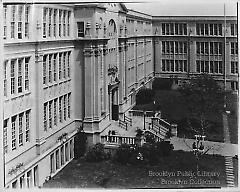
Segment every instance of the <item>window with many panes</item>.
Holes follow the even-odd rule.
[[[11,141],[12,145],[12,150],[15,150],[16,148],[16,116],[12,117],[11,121],[12,135]]]
[[[71,63],[70,58],[71,52],[68,52],[67,55],[67,77],[70,78],[70,73],[71,75],[70,69],[71,71],[70,66],[70,61]]]
[[[15,19],[16,15],[16,6],[14,5],[12,5],[11,10],[11,29],[10,27],[11,31],[11,36],[9,37],[14,38],[15,38],[15,21],[16,17]]]
[[[8,151],[8,137],[7,139],[8,135],[8,119],[6,119],[5,121],[4,119],[3,128],[3,145],[4,153],[7,153]]]
[[[50,8],[48,12],[48,36],[51,37],[52,35],[52,9]]]
[[[15,73],[15,66],[16,60],[11,60],[10,72],[11,82],[11,94],[14,94],[15,92],[15,78],[16,80]]]
[[[23,73],[22,75],[23,71],[22,73],[23,67],[23,59],[18,59],[18,93],[22,93],[23,89],[23,76],[22,78]]]
[[[29,63],[30,59],[31,58],[27,57],[25,59],[25,90],[29,90]]]
[[[63,79],[62,78],[62,53],[59,53],[59,60],[58,58],[59,66],[58,68],[59,72],[59,80]]]
[[[53,81],[57,81],[57,54],[54,54],[53,57]]]
[[[48,73],[49,75],[48,78],[50,84],[52,81],[52,54],[49,54],[48,57]]]
[[[231,32],[231,36],[236,36],[237,34],[237,26],[238,28],[237,24],[232,23],[230,26],[231,30],[230,28]]]
[[[47,82],[47,62],[46,64],[47,60],[47,56],[45,54],[43,57],[43,84],[46,84]]]
[[[64,95],[63,100],[63,116],[64,120],[66,120],[67,110],[66,101],[67,103],[67,95]]]
[[[67,101],[68,105],[68,118],[71,118],[71,93],[69,93],[68,96],[68,103]]]
[[[53,121],[55,126],[56,124],[57,126],[57,99],[54,99],[54,115],[53,113],[54,117],[54,121]]]
[[[25,37],[28,38],[29,36],[29,18],[30,10],[30,6],[26,6],[25,9]]]
[[[28,110],[27,112],[26,110],[25,119],[25,132],[26,136],[25,141],[28,142],[30,141],[30,110]]]
[[[58,33],[60,38],[62,35],[62,10],[59,10],[59,17],[58,22],[59,20],[58,24],[59,22]]]
[[[66,13],[67,13],[64,9],[63,14],[63,36],[66,36]]]
[[[23,6],[19,5],[21,6],[18,6],[18,39],[22,39],[23,35],[23,20],[22,18],[23,14],[22,16],[23,12]]]
[[[63,116],[62,111],[62,97],[63,99],[62,95],[59,99],[59,122],[61,123],[63,119],[62,118],[62,114]]]
[[[67,56],[66,58],[66,52],[64,52],[63,55],[63,78],[66,78],[66,60]]]
[[[47,32],[47,13],[48,9],[46,8],[44,8],[43,11],[43,38],[46,38]]]
[[[231,42],[230,47],[231,45],[231,54],[233,55],[237,55],[238,53],[238,46],[237,42]]]
[[[68,15],[67,18],[68,16],[67,21],[67,35],[70,36],[70,21],[71,13],[72,12],[68,11]]]
[[[53,14],[53,36],[56,37],[57,31],[57,23],[56,25],[57,21],[57,9],[54,9]]]
[[[4,18],[3,27],[3,39],[6,39],[7,37],[7,7],[5,4],[3,7],[4,11],[4,15],[3,20]]]
[[[53,103],[51,100],[49,103],[49,111],[48,115],[49,119],[49,127],[51,130],[52,126],[52,109]]]
[[[4,64],[4,96],[7,96],[7,67],[8,61],[5,61]]]
[[[18,122],[18,129],[19,127],[18,131],[19,141],[19,146],[22,146],[23,144],[23,113],[19,115]]]
[[[48,104],[46,103],[44,103],[44,112],[43,119],[44,123],[43,121],[44,125],[44,131],[47,131],[47,112]]]

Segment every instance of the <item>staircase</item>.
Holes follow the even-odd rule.
[[[233,160],[231,156],[225,156],[225,163],[226,173],[227,187],[235,187],[234,184],[234,177],[233,164]]]
[[[153,134],[157,142],[165,139],[167,134],[170,129],[171,131],[171,124],[160,118],[155,112],[151,111],[147,111],[145,112],[137,110],[131,110],[129,111],[128,112],[128,117],[125,113],[123,116],[124,117],[117,122],[114,122],[113,120],[112,124],[106,132],[101,134],[101,143],[105,144],[105,146],[108,146],[117,147],[122,144],[133,144],[137,143],[135,142],[136,130],[140,128],[141,129],[145,132],[147,132]],[[144,119],[142,118],[145,118],[145,130],[143,130],[144,125],[143,127]],[[113,136],[110,131],[114,131],[115,133]]]

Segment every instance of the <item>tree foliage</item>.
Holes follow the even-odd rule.
[[[226,93],[225,92],[221,87],[222,86],[218,85],[211,75],[205,74],[203,74],[196,77],[191,78],[187,83],[183,84],[179,90],[180,92],[183,96],[185,100],[186,105],[190,113],[189,115],[189,119],[192,118],[199,120],[200,127],[200,130],[194,130],[199,134],[205,134],[205,132],[208,126],[207,117],[210,113],[219,113],[223,111],[224,107],[224,97]]]

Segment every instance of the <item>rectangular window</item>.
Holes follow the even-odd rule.
[[[198,59],[196,62],[196,70],[199,74],[201,72],[200,67],[200,61]]]
[[[77,31],[78,37],[84,37],[84,22],[77,22]]]
[[[22,73],[23,59],[18,59],[18,93],[22,93],[23,89],[23,82]]]
[[[23,144],[23,114],[20,114],[19,117],[18,121],[19,119],[18,124],[19,122],[19,128],[18,126],[19,130],[18,134],[19,138],[19,146],[22,146]]]
[[[59,99],[59,119],[60,123],[61,123],[63,119],[62,118],[62,97],[63,99],[62,95]]]
[[[162,23],[162,35],[165,35],[166,33],[166,24],[164,23]]]
[[[47,10],[48,12],[47,8],[44,8],[43,11],[43,38],[46,38],[47,30]]]
[[[66,12],[64,9],[63,14],[63,36],[66,36]]]
[[[49,115],[48,113],[49,121],[49,127],[51,130],[52,126],[52,103],[54,102],[50,101],[49,104]]]
[[[222,24],[218,24],[218,35],[222,36]]]
[[[61,166],[63,166],[65,162],[64,161],[64,146],[61,146],[60,150],[61,160]]]
[[[231,36],[236,36],[237,34],[237,25],[232,23],[231,26]]]
[[[219,61],[219,73],[222,74],[223,72],[223,66],[222,61]]]
[[[4,153],[7,153],[8,151],[8,137],[7,139],[8,135],[8,119],[6,119],[5,121],[4,119],[3,130],[3,143]]]
[[[52,35],[52,9],[49,9],[49,10],[48,14],[49,12],[48,19],[48,36],[51,37]]]
[[[63,79],[62,78],[62,53],[59,53],[59,61],[58,59],[59,65],[59,70],[58,68],[59,72],[59,80]]]
[[[210,24],[210,35],[213,36],[213,24]]]
[[[214,73],[214,65],[213,61],[210,61],[210,73]]]
[[[27,173],[27,179],[26,177],[27,182],[26,180],[27,189],[28,188],[32,187],[32,181],[33,183],[32,178],[32,170],[29,170]]]
[[[47,62],[46,64],[47,60],[47,56],[45,54],[43,57],[43,84],[46,85],[47,81]]]
[[[54,153],[50,155],[50,172],[51,174],[55,172],[54,159]]]
[[[57,9],[54,9],[53,16],[53,36],[56,37],[57,27],[56,20],[57,22]]]
[[[59,25],[58,32],[60,38],[62,35],[61,31],[62,33],[62,10],[59,10],[59,17],[58,22],[59,20]]]
[[[65,161],[68,162],[69,160],[69,146],[67,142],[65,145]]]
[[[12,134],[12,140],[11,138],[12,146],[12,150],[15,150],[16,148],[16,116],[14,116],[14,118],[13,116],[11,120]]]
[[[15,38],[15,21],[16,17],[15,19],[16,15],[16,7],[14,4],[11,8],[11,36],[9,37],[14,38]]]
[[[4,96],[7,96],[7,65],[8,61],[5,61],[4,64]]]
[[[57,81],[57,54],[54,54],[53,59],[53,74],[54,72],[53,77],[53,81]]]
[[[64,95],[63,100],[63,116],[65,121],[66,119],[67,112],[66,109],[67,111],[66,105],[67,99],[67,95]]]
[[[54,102],[54,125],[57,125],[57,99],[55,99]]]
[[[199,35],[200,35],[200,24],[198,22],[196,25],[196,34]]]
[[[55,153],[56,159],[56,169],[57,171],[60,167],[59,153],[59,149],[57,149]]]
[[[30,58],[28,57],[26,58],[25,59],[25,90],[29,90],[29,62]]]
[[[49,78],[49,83],[52,83],[52,54],[49,54],[48,57],[48,67],[49,65],[48,70],[49,77],[48,80]]]
[[[70,61],[71,56],[70,58],[71,52],[68,52],[67,57],[67,71],[68,75],[67,73],[68,78],[70,78],[70,73],[71,75],[70,69],[71,71],[70,65],[71,59]]]
[[[48,103],[44,103],[44,114],[43,119],[44,117],[43,121],[44,119],[44,131],[47,131],[47,109]]]
[[[25,37],[28,38],[29,36],[29,20],[30,6],[26,6],[25,9]]]
[[[22,19],[23,10],[23,6],[19,6],[18,9],[18,39],[22,39],[22,33],[23,29],[22,28],[23,24]]]
[[[7,6],[5,5],[3,6],[4,12],[4,16],[3,20],[4,18],[3,27],[3,39],[6,39],[7,37]]]
[[[214,61],[214,63],[215,73],[219,73],[218,61]]]
[[[74,158],[73,157],[73,139],[71,139],[70,142],[70,159]]]
[[[216,24],[214,24],[214,35],[217,36],[218,34],[218,25]]]
[[[67,101],[68,105],[68,118],[71,118],[71,93],[68,93],[68,103]]]
[[[205,35],[208,36],[209,34],[209,29],[208,24],[205,24]]]
[[[63,55],[63,77],[65,80],[66,76],[66,52],[64,52]]]
[[[15,66],[16,60],[11,60],[11,68],[10,72],[12,73],[10,73],[11,79],[11,94],[15,94],[15,78],[16,80],[15,73]]]
[[[31,110],[27,111],[26,112],[25,118],[26,118],[25,123],[26,129],[25,127],[26,134],[25,132],[26,136],[26,142],[29,142],[30,140],[30,111]]]
[[[71,13],[72,12],[68,11],[68,15],[67,24],[67,35],[70,36],[70,21]]]

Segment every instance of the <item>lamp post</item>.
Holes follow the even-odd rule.
[[[204,148],[203,142],[204,142],[206,136],[202,135],[195,135],[195,140],[196,140],[192,145],[193,151],[197,161],[197,172],[198,170],[198,164],[199,156],[203,154]]]

